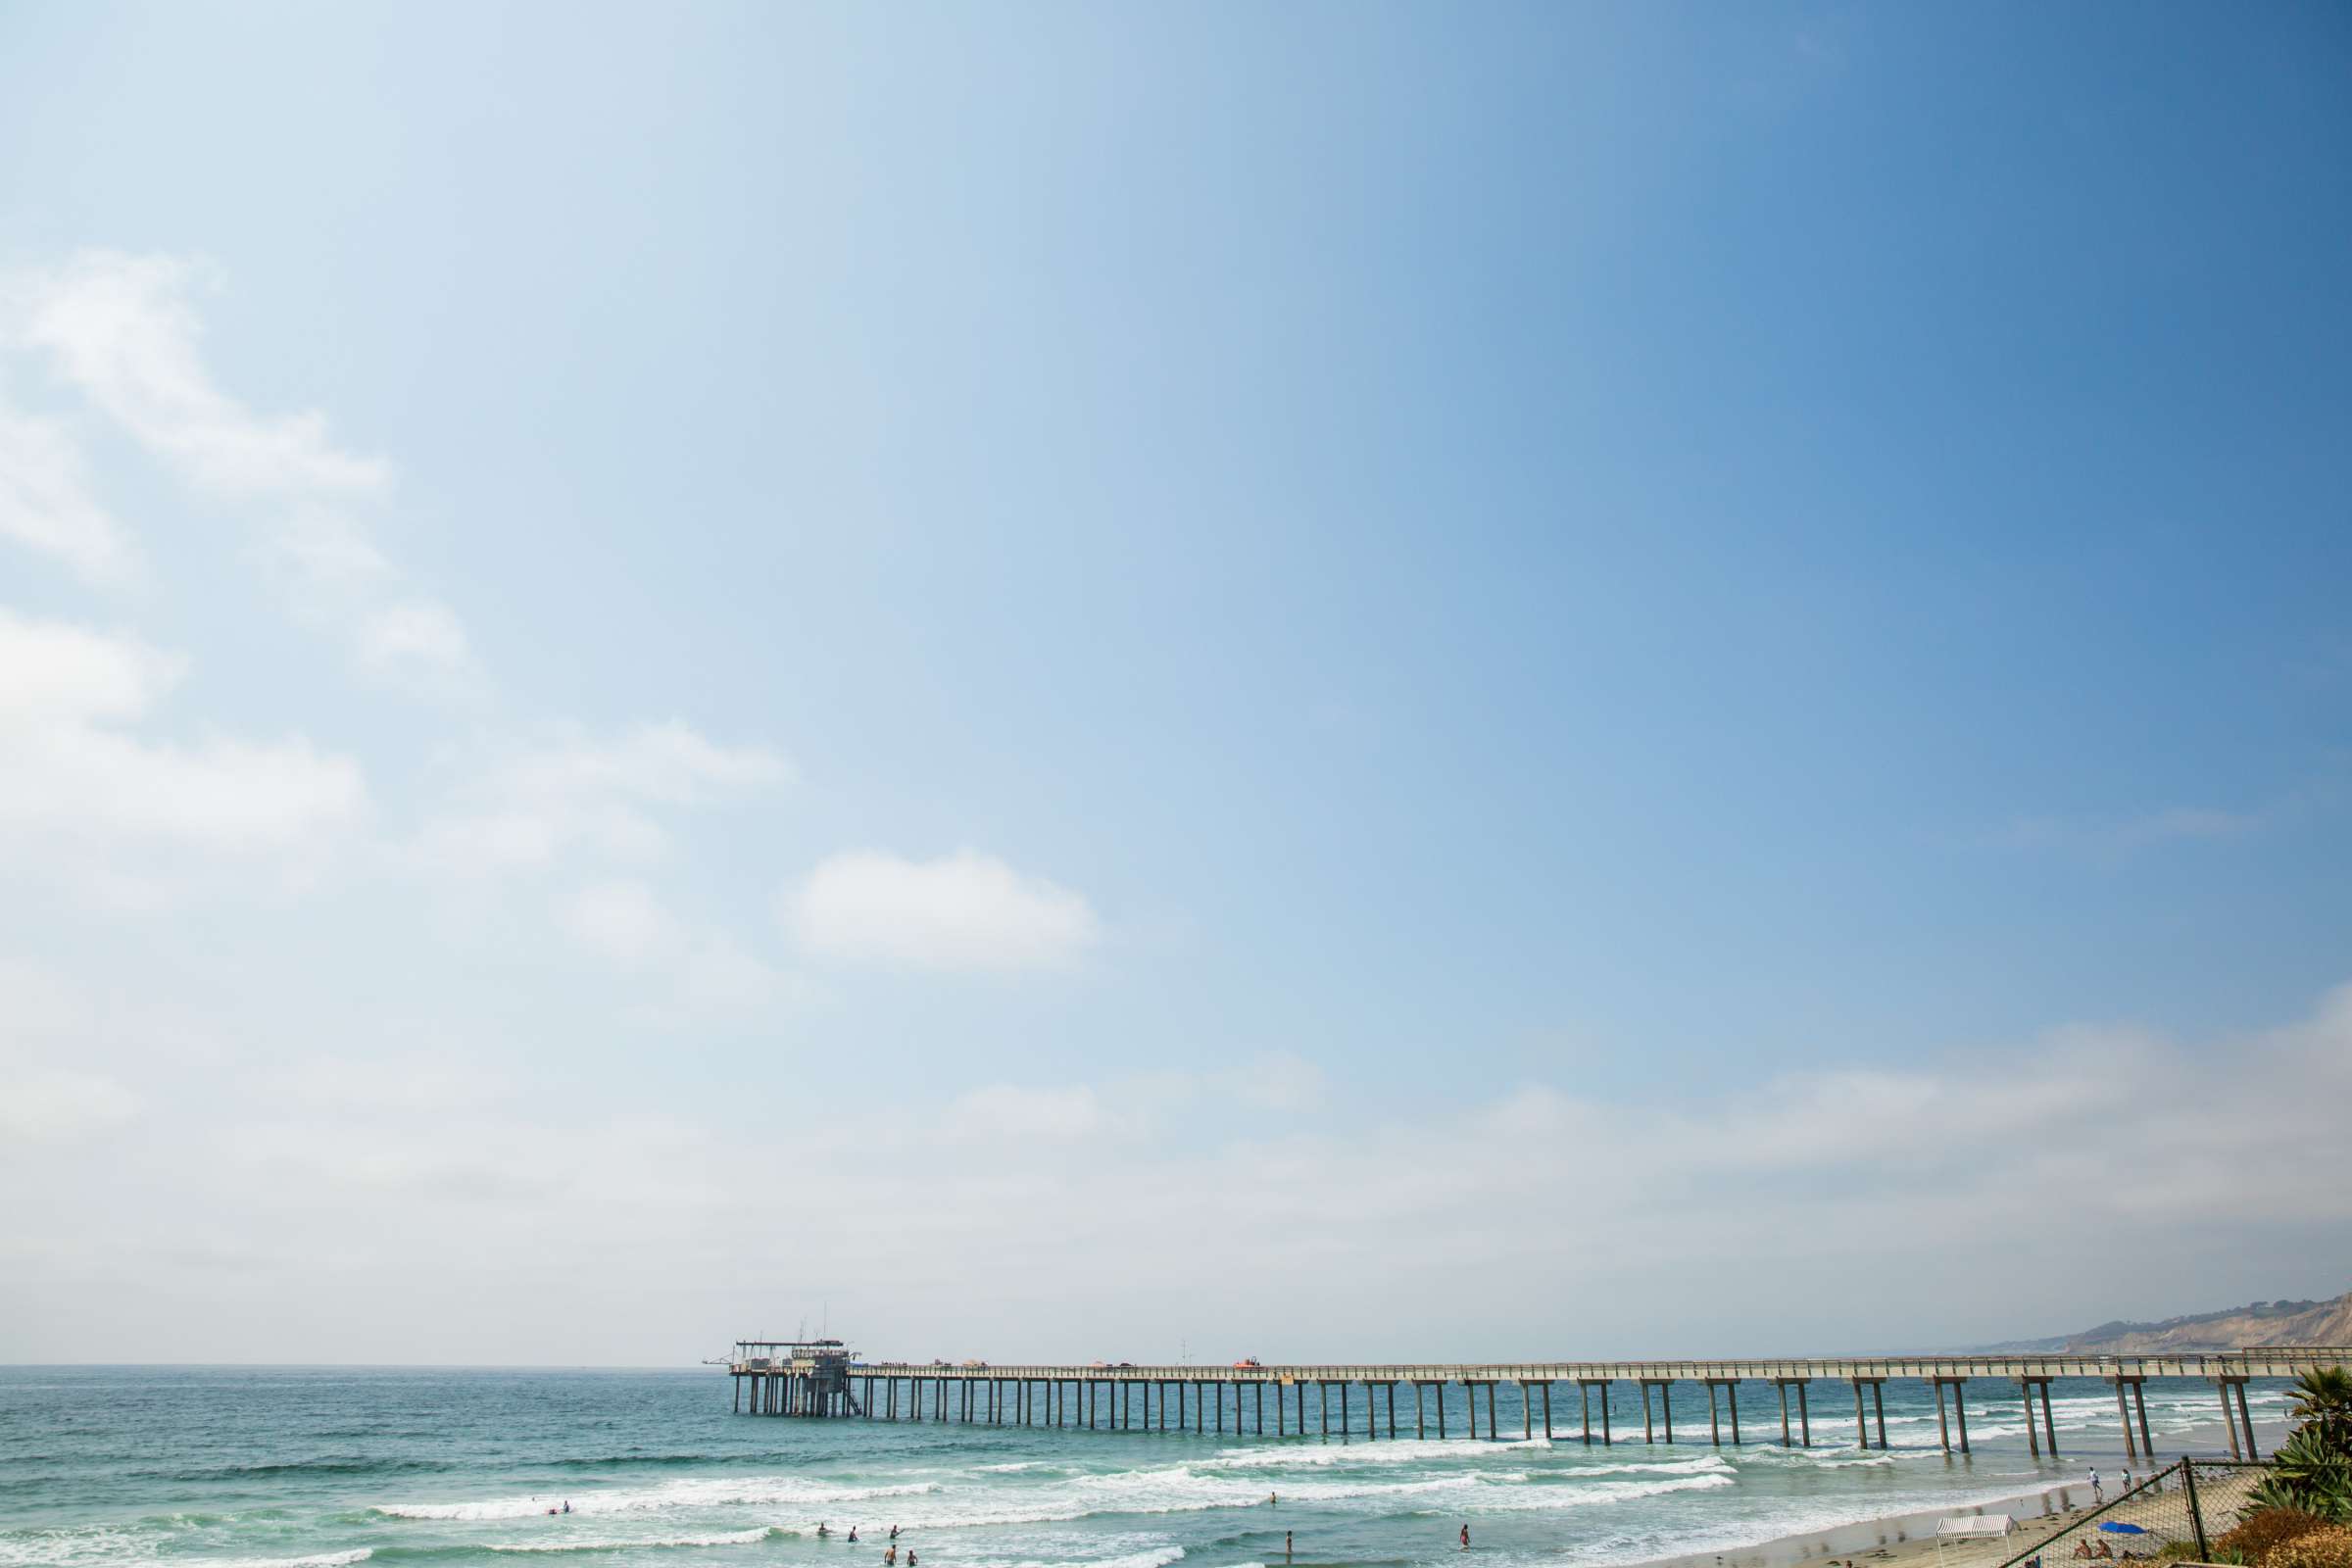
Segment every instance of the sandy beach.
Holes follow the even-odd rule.
[[[1782,1538],[1731,1551],[1665,1558],[1643,1568],[1824,1568],[1851,1561],[1859,1568],[1932,1561],[1939,1568],[1991,1568],[2093,1507],[2088,1482],[2048,1485],[1986,1503],[1890,1515]],[[2007,1537],[1937,1545],[1936,1533],[1938,1520],[1959,1515],[2008,1512],[2018,1523]]]
[[[1779,1539],[1730,1552],[1695,1554],[1662,1560],[1644,1568],[1824,1568],[1850,1563],[1856,1568],[1898,1568],[1911,1564],[1940,1568],[1994,1568],[2096,1508],[2091,1487],[2084,1481],[2040,1487],[1989,1503],[1888,1516]],[[2179,1492],[2145,1492],[2103,1517],[2159,1531],[2178,1529],[2184,1510]],[[1946,1517],[2008,1512],[2017,1524],[2007,1537],[1937,1544],[1936,1523]],[[2225,1489],[2201,1482],[2209,1529],[2218,1533],[2234,1513],[2238,1500]],[[2072,1541],[2060,1546],[2047,1568],[2069,1568]]]

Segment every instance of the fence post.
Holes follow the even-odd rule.
[[[2198,1557],[2201,1562],[2211,1561],[2209,1546],[2194,1480],[2193,1463],[2184,1455],[2180,1462],[2186,1501]]]

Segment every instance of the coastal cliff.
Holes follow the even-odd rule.
[[[1984,1348],[1994,1352],[2089,1353],[2186,1352],[2234,1349],[2255,1346],[2352,1346],[2352,1291],[2331,1299],[2260,1301],[2241,1307],[2152,1322],[2113,1321],[2077,1334],[2038,1340],[2010,1342]]]

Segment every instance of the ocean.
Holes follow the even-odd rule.
[[[1499,1389],[1501,1443],[1462,1439],[1460,1390],[1451,1391],[1449,1441],[1411,1439],[1409,1389],[1400,1391],[1401,1440],[1364,1439],[1365,1390],[1354,1390],[1351,1441],[732,1416],[721,1371],[0,1367],[0,1568],[334,1568],[351,1563],[505,1566],[549,1554],[566,1562],[710,1568],[811,1563],[879,1565],[892,1524],[928,1568],[1152,1568],[1281,1563],[1287,1531],[1298,1564],[1414,1564],[1455,1559],[1462,1523],[1488,1568],[1637,1562],[1724,1551],[1873,1518],[1953,1509],[2119,1472],[2125,1463],[2112,1390],[2098,1382],[2058,1383],[2052,1393],[2064,1458],[2029,1458],[2015,1387],[1970,1386],[1971,1458],[1938,1451],[1933,1402],[1917,1385],[1886,1385],[1888,1450],[1856,1448],[1850,1392],[1815,1385],[1812,1449],[1783,1450],[1771,1388],[1742,1388],[1743,1447],[1708,1446],[1704,1390],[1679,1391],[1675,1446],[1642,1444],[1639,1393],[1617,1389],[1614,1447],[1583,1445],[1575,1389],[1554,1391],[1555,1440],[1524,1442],[1513,1389]],[[2214,1452],[2226,1442],[2210,1386],[2150,1383],[2147,1409],[2162,1457]],[[2255,1383],[2248,1392],[2266,1452],[2281,1434],[2284,1385]]]

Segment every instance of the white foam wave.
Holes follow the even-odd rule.
[[[1576,1477],[1618,1474],[1699,1474],[1732,1471],[1732,1465],[1720,1455],[1709,1453],[1693,1460],[1649,1462],[1634,1461],[1612,1462],[1580,1466],[1566,1473]]]
[[[1077,1568],[1080,1564],[1088,1568],[1165,1568],[1188,1555],[1183,1546],[1171,1544],[1107,1557],[1090,1553],[1075,1557],[975,1558],[963,1559],[964,1568]]]
[[[736,1531],[673,1537],[576,1541],[530,1544],[495,1544],[487,1545],[486,1550],[502,1553],[561,1553],[706,1547],[757,1544],[766,1539],[770,1533],[768,1526]]]
[[[1313,1443],[1221,1449],[1209,1463],[1219,1468],[1238,1469],[1426,1462],[1437,1460],[1475,1460],[1495,1455],[1522,1456],[1532,1451],[1550,1451],[1555,1441],[1540,1439],[1492,1442],[1467,1442],[1460,1440],[1394,1440],[1360,1441],[1332,1446]]]
[[[567,1499],[574,1515],[605,1516],[717,1506],[776,1506],[838,1504],[880,1498],[913,1496],[938,1491],[936,1482],[876,1486],[858,1486],[772,1475],[670,1482],[649,1490],[577,1493],[564,1497],[548,1495],[513,1496],[445,1503],[418,1502],[375,1504],[370,1511],[385,1517],[420,1520],[482,1521],[543,1516]]]
[[[41,1528],[0,1535],[0,1568],[68,1568],[72,1565],[119,1563],[126,1558],[152,1558],[165,1538],[155,1531],[109,1525]]]

